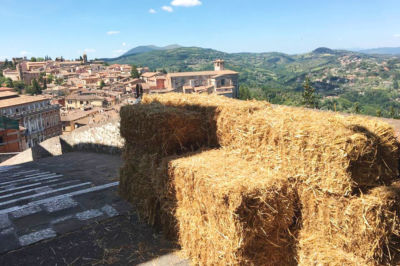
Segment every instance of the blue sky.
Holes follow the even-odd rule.
[[[186,46],[197,46],[211,48],[227,52],[261,52],[278,51],[292,54],[307,52],[321,46],[333,48],[369,48],[389,46],[400,46],[400,0],[227,0],[37,0],[0,0],[1,35],[0,50],[0,59],[25,55],[29,57],[49,55],[53,57],[62,55],[67,58],[74,58],[86,51],[89,58],[114,57],[135,46],[152,44],[159,45],[178,44]]]

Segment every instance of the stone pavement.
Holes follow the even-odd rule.
[[[122,162],[119,156],[94,153],[74,152],[60,156],[41,159],[37,161],[18,165],[0,167],[0,265],[26,265],[26,260],[34,250],[50,247],[66,261],[73,260],[68,254],[81,254],[78,265],[85,264],[90,264],[94,261],[100,261],[101,252],[88,243],[103,241],[105,247],[112,241],[114,247],[127,254],[137,252],[144,243],[148,246],[152,256],[130,257],[128,264],[143,262],[149,263],[149,259],[157,259],[150,265],[184,265],[188,263],[173,254],[159,251],[163,249],[173,251],[173,244],[161,240],[161,236],[146,225],[139,223],[131,206],[117,195],[118,185],[118,173],[119,167]],[[121,233],[121,229],[132,235],[143,234],[147,235],[138,244],[138,239],[123,239],[115,244],[111,238],[117,232]],[[52,265],[62,262],[55,256],[53,261],[49,260],[49,255],[38,251],[32,255],[36,259],[41,259],[41,263]],[[85,254],[89,254],[93,257],[91,261],[83,261]],[[83,249],[75,251],[76,246],[67,244],[76,242]],[[103,228],[112,228],[105,238]],[[61,242],[67,234],[69,238],[68,243]],[[101,239],[96,238],[96,235],[102,235]],[[114,254],[114,259],[118,258],[118,254]],[[163,257],[158,260],[158,254]],[[21,252],[25,256],[18,256]]]
[[[25,167],[16,166],[12,167],[0,167],[0,253],[21,247],[71,231],[78,229],[92,222],[115,216],[128,210],[130,206],[118,198],[116,192],[118,182],[112,182],[100,185],[96,185],[89,181],[68,177],[58,173]]]

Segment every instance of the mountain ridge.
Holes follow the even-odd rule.
[[[391,55],[400,55],[400,47],[379,47],[377,48],[365,49],[357,50],[357,52],[368,54],[374,54]]]
[[[183,47],[177,44],[173,44],[162,47],[163,46],[149,45],[143,45],[135,47],[131,49],[122,55],[123,56],[128,56],[128,55],[144,53],[153,51],[158,50],[168,50],[175,49]]]

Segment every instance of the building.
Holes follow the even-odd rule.
[[[165,90],[176,91],[184,93],[215,93],[223,96],[238,98],[238,72],[225,69],[225,64],[223,60],[216,60],[214,63],[214,71],[185,72],[173,73],[168,73],[165,77]],[[156,89],[161,89],[163,81],[163,77],[159,76],[160,81],[155,76],[151,76],[151,83],[155,82]]]
[[[81,110],[77,110],[71,111],[67,113],[63,113],[61,116],[62,125],[62,129],[64,133],[68,133],[71,132],[80,127],[90,124],[91,121],[93,121],[93,117],[101,111],[100,107],[95,109],[87,110],[88,111]]]
[[[5,91],[7,92],[0,92],[0,115],[11,119],[18,120],[20,125],[25,129],[26,142],[28,147],[32,147],[41,142],[49,138],[63,134],[62,133],[60,115],[60,106],[51,104],[49,99],[42,96],[33,96],[19,95],[15,93]]]
[[[0,116],[0,153],[8,153],[21,152],[27,148],[25,134],[25,129],[19,125],[19,121],[17,120],[10,119],[4,116]]]
[[[92,107],[103,107],[104,102],[104,98],[96,95],[85,95],[74,94],[67,96],[65,99],[65,104],[68,110],[69,109],[78,109],[87,107],[91,106]]]

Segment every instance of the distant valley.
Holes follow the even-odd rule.
[[[301,105],[304,79],[309,77],[316,91],[320,109],[334,109],[346,112],[358,112],[370,115],[380,115],[390,117],[398,117],[400,110],[400,97],[398,88],[400,80],[400,55],[386,54],[378,54],[388,48],[373,49],[356,52],[343,50],[334,50],[322,47],[305,54],[290,55],[278,52],[258,53],[227,53],[211,49],[195,47],[167,47],[143,46],[134,49],[121,57],[105,60],[109,63],[134,64],[138,66],[147,66],[154,70],[164,70],[168,72],[209,70],[213,68],[212,61],[218,58],[225,59],[227,68],[240,72],[239,79],[242,89],[246,91],[247,98],[265,99],[273,103],[292,105]],[[400,48],[390,48],[393,53]]]

